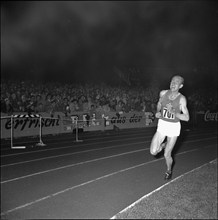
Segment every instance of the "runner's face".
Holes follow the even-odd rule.
[[[181,79],[177,77],[173,77],[175,78],[172,78],[170,85],[170,89],[173,93],[174,92],[178,91],[181,87],[180,88],[181,84]]]

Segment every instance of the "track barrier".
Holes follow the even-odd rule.
[[[11,149],[24,149],[27,147],[23,145],[21,146],[15,146],[14,143],[14,118],[22,118],[26,117],[25,118],[29,117],[33,118],[35,117],[39,117],[39,115],[12,115],[10,116],[5,116],[0,118],[3,119],[10,119],[11,124],[10,131],[10,137]],[[40,138],[41,140],[41,135]]]
[[[39,116],[39,122],[40,120],[39,125],[39,141],[40,139],[39,143],[36,144],[36,146],[38,146],[43,147],[47,145],[43,143],[42,138],[42,118],[43,117]]]
[[[49,117],[44,117],[40,115],[36,114],[26,114],[22,115],[17,115],[5,116],[1,117],[1,120],[5,119],[9,120],[10,119],[11,126],[10,127],[10,139],[11,149],[24,149],[27,147],[23,145],[21,146],[15,146],[14,143],[14,119],[16,118],[17,120],[25,118],[32,118],[30,119],[37,118],[35,119],[39,120],[39,142],[34,145],[40,147],[44,147],[47,145],[43,142],[42,137],[43,136],[42,129],[42,119],[52,119],[59,120],[59,118]],[[78,135],[78,120],[79,119],[75,118],[73,123],[75,123],[75,127],[76,133],[75,141],[73,142],[81,142],[84,140],[79,140]],[[68,119],[71,123],[73,121],[69,119]]]
[[[76,117],[75,124],[76,134],[76,138],[75,142],[83,142],[83,140],[79,140],[78,137],[78,119]]]
[[[70,133],[75,134],[75,142],[83,142],[83,140],[79,139],[79,130],[82,130],[83,132],[92,131],[97,131],[116,130],[128,128],[134,128],[155,126],[154,116],[153,113],[147,112],[141,112],[121,113],[111,112],[102,114],[97,117],[92,116],[85,112],[76,112],[70,115],[66,115],[61,112],[55,112],[57,113],[51,116],[49,113],[41,112],[43,113],[36,114],[14,113],[14,115],[8,116],[1,116],[1,139],[11,139],[11,148],[24,148],[27,146],[15,146],[14,142],[14,138],[25,137],[39,137],[39,141],[35,146],[43,147],[47,144],[43,142],[43,136],[51,134],[54,135],[64,133]]]
[[[65,133],[70,133],[75,134],[75,142],[82,142],[83,140],[79,139],[79,131],[82,130],[83,132],[115,130],[124,129],[134,128],[157,127],[157,120],[152,112],[138,112],[134,111],[129,113],[121,112],[104,112],[98,115],[87,112],[74,112],[66,116],[63,112],[55,112],[52,116],[48,113],[44,112],[41,112],[37,114],[30,114],[22,112],[17,112],[13,115],[9,116],[1,112],[1,139],[10,139],[10,145],[12,149],[22,149],[27,147],[25,145],[17,146],[14,142],[14,138],[27,137],[39,137],[39,142],[35,145],[42,147],[46,146],[46,143],[43,142],[43,136],[48,135],[53,135]],[[207,125],[211,126],[217,123],[217,112],[208,110],[209,111],[198,113],[197,118],[196,127],[201,125],[205,126]]]

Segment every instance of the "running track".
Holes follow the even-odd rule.
[[[1,151],[1,219],[64,219],[69,218],[73,219],[100,218],[109,219],[122,210],[130,205],[143,196],[151,192],[167,182],[162,179],[166,168],[164,157],[162,153],[157,159],[150,155],[149,149],[149,145],[156,128],[149,128],[143,129],[129,129],[117,131],[93,132],[79,133],[79,138],[84,142],[75,142],[75,135],[71,134],[56,136],[44,137],[43,140],[47,145],[46,147],[38,147],[23,149],[9,149],[8,145],[2,142]],[[217,128],[207,127],[209,128],[200,128],[187,131],[183,129],[173,152],[175,161],[173,176],[175,178],[217,158]],[[31,139],[26,139],[27,145]]]

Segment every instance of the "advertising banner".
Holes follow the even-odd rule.
[[[30,115],[26,113],[16,112],[18,113],[14,113],[13,120],[13,137],[35,136],[40,134],[40,115],[41,117],[41,123],[42,135],[53,134],[57,134],[75,132],[76,126],[79,130],[86,131],[109,130],[117,128],[122,129],[135,128],[156,126],[157,122],[155,119],[154,114],[150,112],[142,112],[120,113],[113,112],[103,113],[97,119],[95,114],[90,115],[88,112],[75,112],[69,115],[65,115],[64,113],[60,112],[55,112],[52,116],[48,113],[42,112],[35,114]],[[1,118],[1,138],[11,138],[11,117],[8,118]],[[0,115],[2,117],[5,115]]]
[[[218,112],[209,110],[205,111],[200,111],[196,113],[196,117],[195,122],[197,125],[215,125],[217,124],[218,116]]]
[[[39,119],[40,119],[38,115],[41,115],[42,117],[41,121],[42,131],[43,134],[56,134],[61,133],[61,118],[51,118],[50,114],[42,112],[36,115],[32,114],[31,115],[23,113],[14,113],[13,118],[13,125],[14,123],[13,131],[14,137],[34,136],[39,135],[40,131],[40,123]],[[8,119],[1,119],[1,138],[10,138],[11,134],[11,118],[6,118]]]
[[[112,129],[117,128],[121,129],[136,128],[154,126],[156,126],[155,118],[153,113],[149,112],[138,112],[122,113],[118,113],[110,112],[106,114],[102,117],[105,119],[105,123],[106,129]]]

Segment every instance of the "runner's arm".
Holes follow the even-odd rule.
[[[163,90],[160,92],[159,99],[159,100],[157,104],[157,110],[156,115],[155,113],[156,118],[161,118],[161,103],[163,95],[167,92],[167,90]]]
[[[185,97],[183,97],[185,96],[181,97],[180,102],[180,106],[182,113],[183,114],[179,113],[176,113],[176,117],[183,121],[189,121],[189,112],[187,108],[187,102]]]

